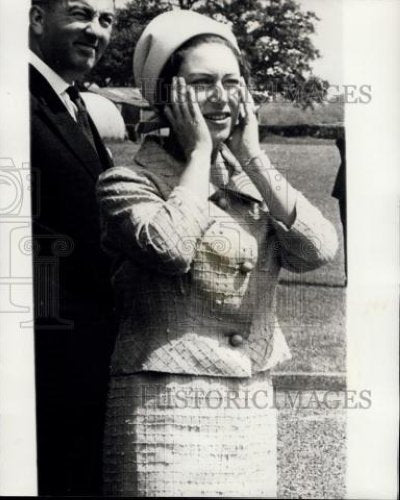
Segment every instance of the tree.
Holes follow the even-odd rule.
[[[319,52],[314,46],[310,37],[315,31],[314,25],[319,19],[313,12],[301,10],[300,5],[294,0],[208,0],[198,10],[219,20],[229,22],[249,63],[254,87],[257,91],[266,91],[273,96],[279,95],[288,100],[298,102],[304,105],[310,105],[316,101],[321,102],[325,96],[328,82],[324,81],[312,74],[310,63],[320,56]]]
[[[184,9],[192,9],[210,16],[220,21],[229,23],[249,63],[253,89],[274,96],[278,95],[285,99],[307,105],[322,101],[326,94],[327,82],[312,74],[310,63],[320,56],[310,37],[315,31],[314,25],[319,19],[313,12],[302,10],[296,0],[180,0],[176,1],[134,0],[127,4],[125,8],[119,9],[113,40],[107,53],[94,72],[93,77],[97,83],[103,84],[109,77],[111,85],[132,85],[132,57],[135,44],[148,21],[163,11],[170,10],[174,5]]]

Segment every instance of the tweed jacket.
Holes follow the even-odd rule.
[[[281,266],[296,272],[312,270],[333,258],[337,248],[337,236],[334,228],[301,193],[297,193],[295,221],[290,228],[273,218],[259,192],[244,172],[231,176],[229,182],[221,187],[210,184],[210,197],[205,201],[188,189],[177,185],[185,165],[166,153],[161,140],[148,138],[137,154],[133,165],[112,168],[99,177],[98,191],[102,220],[102,239],[104,247],[115,259],[113,281],[120,317],[119,333],[112,359],[112,374],[127,374],[139,371],[151,371],[231,377],[249,377],[253,373],[269,369],[290,356],[274,312],[274,297]]]

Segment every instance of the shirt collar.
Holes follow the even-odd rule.
[[[46,79],[57,95],[61,96],[71,84],[67,82],[61,77],[41,59],[32,51],[30,51],[30,62],[41,75]]]

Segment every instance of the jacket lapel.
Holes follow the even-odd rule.
[[[229,178],[228,184],[223,189],[229,191],[238,196],[254,202],[264,203],[262,196],[254,184],[250,179],[246,173],[242,170],[240,173],[236,173]],[[228,147],[224,144],[219,154],[219,159],[226,164],[232,164],[231,171],[236,164],[240,165],[238,161]]]
[[[37,100],[36,107],[31,110],[39,115],[45,120],[64,143],[83,165],[91,176],[96,180],[103,170],[98,155],[84,135],[46,79],[34,68],[30,65],[30,85],[31,91]],[[96,129],[97,138],[96,145],[100,140]],[[92,129],[95,129],[92,121]]]
[[[256,187],[245,172],[241,172],[240,174],[237,174],[231,177],[225,189],[240,197],[254,202],[255,201],[263,204],[264,201],[260,193]]]
[[[114,165],[113,159],[110,150],[105,146],[93,121],[89,113],[89,123],[91,127],[93,137],[98,155],[100,159],[103,166],[107,169],[113,167]]]
[[[135,162],[142,167],[149,173],[156,178],[160,178],[163,182],[163,186],[157,186],[161,189],[162,194],[165,199],[169,196],[170,192],[177,184],[180,176],[184,168],[184,164],[180,162],[166,152],[162,144],[162,139],[155,136],[147,136],[144,142],[135,156]]]

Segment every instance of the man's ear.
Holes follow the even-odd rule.
[[[33,34],[39,36],[43,34],[45,21],[46,12],[43,7],[37,6],[32,6],[29,13],[30,25],[30,29]]]

